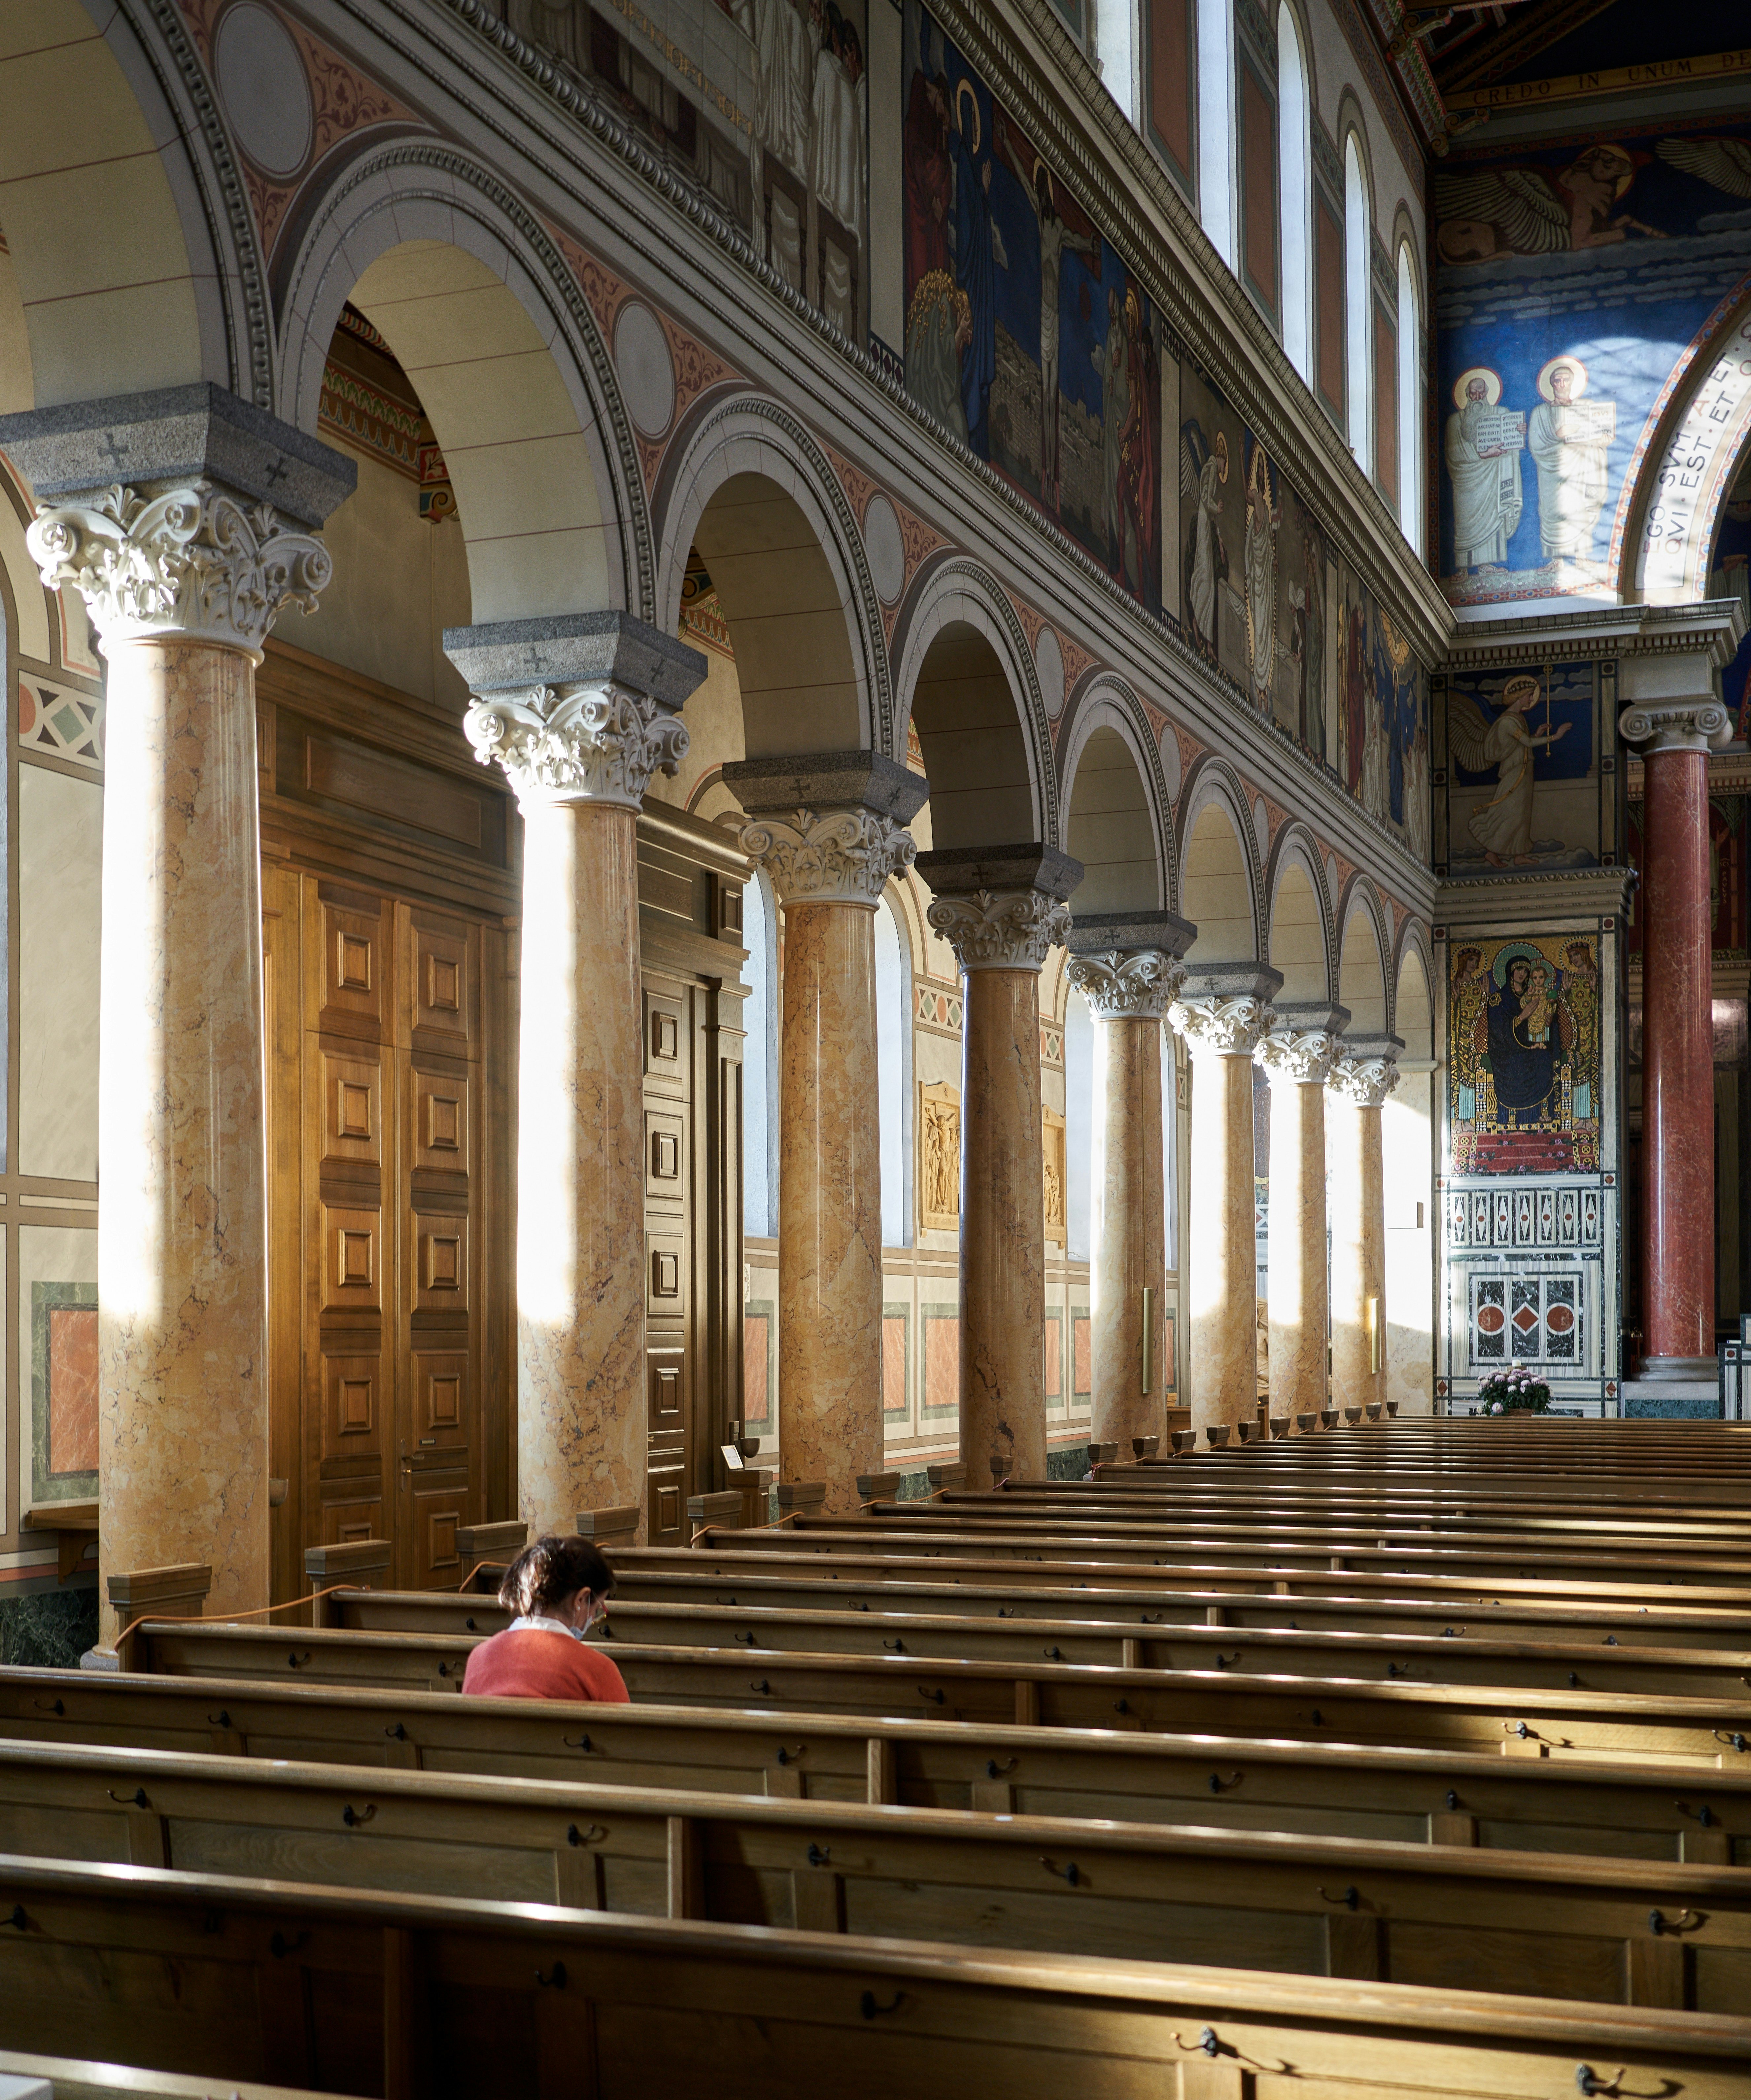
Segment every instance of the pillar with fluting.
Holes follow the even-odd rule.
[[[1192,1062],[1189,1198],[1184,1303],[1188,1322],[1188,1388],[1192,1428],[1198,1432],[1256,1419],[1257,1392],[1255,1199],[1252,1079],[1254,1054],[1272,1019],[1269,999],[1281,984],[1280,973],[1250,965],[1193,967],[1167,1018],[1187,1043]]]
[[[106,1599],[111,1575],[189,1561],[211,1567],[210,1615],[255,1609],[269,1602],[268,1399],[262,951],[254,677],[267,632],[288,602],[311,610],[332,570],[313,532],[355,485],[352,462],[217,387],[195,386],[5,418],[4,449],[33,483],[39,508],[27,540],[47,588],[78,587],[108,663],[99,1096],[99,1527],[101,1643],[112,1645],[121,1627]]]
[[[778,1270],[778,1441],[780,1482],[824,1481],[828,1513],[849,1515],[859,1507],[858,1477],[883,1470],[882,1219],[874,920],[888,877],[911,864],[915,846],[905,826],[923,803],[928,783],[902,765],[867,752],[815,757],[750,760],[726,766],[724,777],[749,814],[742,846],[770,876],[785,913],[780,1066]]]
[[[1271,1085],[1268,1167],[1268,1396],[1270,1415],[1290,1419],[1326,1405],[1328,1321],[1325,1091],[1348,1012],[1335,1007],[1279,1006],[1272,1030],[1259,1042],[1257,1056]]]
[[[500,764],[516,792],[523,823],[517,1216],[518,1511],[533,1536],[571,1529],[580,1511],[646,1505],[648,1445],[642,1017],[637,868],[637,814],[653,771],[674,772],[689,741],[677,712],[707,669],[699,654],[625,614],[608,611],[445,630],[444,647],[473,695],[463,727],[481,762]]]
[[[1049,949],[1069,931],[1065,900],[1082,876],[1081,865],[1051,846],[1029,845],[987,849],[950,849],[919,856],[918,867],[935,894],[927,919],[953,947],[963,975],[962,1215],[959,1256],[960,1450],[969,1485],[988,1486],[996,1479],[1043,1479],[1046,1458],[1044,1388],[1044,1202],[1038,978]]]
[[[1352,1407],[1384,1401],[1386,1337],[1384,1205],[1381,1127],[1381,1107],[1396,1084],[1396,1056],[1402,1046],[1392,1038],[1343,1040],[1328,1083],[1326,1149],[1330,1228],[1330,1405]]]
[[[1077,915],[1069,938],[1069,980],[1083,993],[1096,1020],[1090,1261],[1093,1440],[1118,1442],[1125,1456],[1133,1438],[1163,1433],[1165,1392],[1173,1382],[1173,1366],[1162,1359],[1166,1277],[1161,1042],[1163,1018],[1185,973],[1180,957],[1196,931],[1176,915],[1164,911]]]
[[[1644,746],[1641,914],[1643,929],[1643,1321],[1644,1378],[1716,1378],[1714,1131],[1709,819],[1707,752],[1731,736],[1731,717],[1713,696],[1632,705],[1619,718],[1624,741]]]

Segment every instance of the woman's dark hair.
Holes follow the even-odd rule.
[[[514,1559],[505,1573],[498,1593],[501,1605],[519,1616],[537,1616],[585,1589],[599,1599],[606,1599],[615,1590],[615,1576],[597,1546],[581,1537],[551,1534],[536,1539]]]

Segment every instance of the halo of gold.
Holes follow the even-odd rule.
[[[1462,412],[1467,404],[1467,390],[1473,378],[1482,378],[1485,382],[1487,406],[1495,407],[1502,399],[1502,384],[1499,375],[1491,368],[1475,366],[1462,373],[1453,386],[1453,398],[1455,408]]]
[[[1576,376],[1576,382],[1571,389],[1571,400],[1578,400],[1586,391],[1589,382],[1587,368],[1582,361],[1572,355],[1564,354],[1550,358],[1540,370],[1536,382],[1537,393],[1546,402],[1554,402],[1550,375],[1559,367],[1568,367]]]
[[[1228,479],[1229,464],[1229,452],[1226,431],[1218,429],[1211,451],[1220,459],[1219,481],[1224,485]]]
[[[981,141],[981,127],[977,93],[970,79],[964,76],[957,84],[955,93],[955,108],[956,127],[965,132],[968,128],[961,119],[961,99],[964,94],[971,101],[973,117],[969,151],[976,155],[979,152]]]

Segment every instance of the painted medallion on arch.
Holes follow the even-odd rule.
[[[1516,1174],[1597,1170],[1599,1165],[1602,1020],[1599,943],[1598,934],[1564,933],[1453,944],[1449,963],[1449,1170],[1455,1175]]]

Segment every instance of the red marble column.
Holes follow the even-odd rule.
[[[1711,938],[1707,761],[1701,739],[1656,739],[1646,756],[1643,881],[1643,997],[1644,1351],[1650,1374],[1714,1365],[1715,1296],[1714,1132],[1711,995]]]

